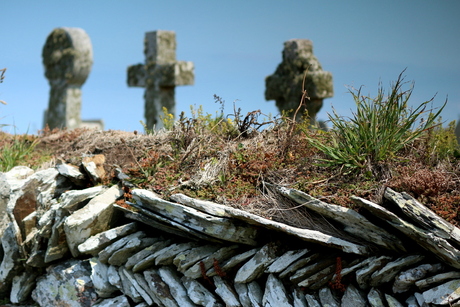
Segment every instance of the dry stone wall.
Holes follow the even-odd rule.
[[[17,167],[6,173],[0,173],[0,205],[5,212],[1,241],[0,288],[1,295],[16,304],[34,303],[40,306],[297,306],[456,306],[460,304],[460,230],[434,214],[407,194],[386,189],[384,206],[356,197],[352,199],[363,209],[359,212],[323,202],[303,192],[285,187],[267,184],[267,188],[319,215],[334,228],[334,232],[297,228],[229,207],[176,194],[166,201],[150,191],[135,188],[120,170],[117,176],[120,182],[110,187],[101,185],[103,156],[86,157],[79,167],[59,161],[55,167],[35,172],[27,167]]]

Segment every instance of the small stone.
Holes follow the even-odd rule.
[[[419,307],[429,307],[429,305],[425,300],[422,293],[420,293],[416,292],[415,294],[414,292],[414,296],[416,299]]]
[[[357,282],[360,288],[364,290],[368,289],[370,286],[370,282],[372,274],[383,267],[390,261],[392,260],[392,258],[387,256],[382,256],[377,258],[375,257],[371,257],[371,261],[364,267],[356,271],[356,274],[355,272]]]
[[[157,239],[151,238],[143,238],[141,239],[135,238],[130,240],[127,244],[118,250],[113,253],[108,260],[108,264],[119,266],[123,265],[127,260],[130,257],[139,251],[146,247],[151,245],[156,242]]]
[[[242,306],[243,307],[249,307],[253,306],[249,298],[248,289],[248,284],[242,283],[234,283],[234,285],[233,285],[235,290],[238,295],[239,301]]]
[[[373,287],[381,285],[394,279],[397,274],[404,268],[422,261],[425,257],[421,255],[410,255],[412,256],[402,257],[396,260],[389,263],[384,267],[378,271],[374,272],[371,277],[370,284]]]
[[[311,290],[317,290],[322,287],[330,281],[336,270],[336,266],[335,265],[331,265],[310,276],[304,280],[297,283],[297,286],[309,288]]]
[[[151,289],[148,283],[143,275],[139,273],[133,273],[134,277],[139,285],[149,296],[153,301],[156,304],[161,306],[162,304],[161,300],[159,298]],[[148,305],[151,306],[151,305],[152,304]]]
[[[247,283],[252,281],[258,278],[263,274],[265,270],[271,263],[275,261],[276,257],[276,248],[273,244],[269,243],[263,247],[247,262],[240,268],[236,274],[235,279],[235,283]]]
[[[456,279],[445,283],[424,292],[423,293],[423,297],[426,303],[430,303],[440,305],[446,305],[455,301],[460,298],[460,290],[459,292],[460,284],[460,279]]]
[[[226,305],[226,307],[241,307],[241,304],[238,298],[238,294],[235,291],[229,284],[229,283],[224,280],[219,276],[214,276],[213,279],[215,286],[216,287],[215,292],[219,295]]]
[[[276,278],[273,274],[269,274],[266,284],[265,290],[262,302],[264,306],[271,306],[276,307],[274,306],[285,307],[292,307],[286,290],[284,286],[280,280]]]
[[[101,185],[102,186],[97,186],[81,190],[74,190],[68,191],[64,193],[60,196],[58,201],[60,205],[60,207],[72,212],[81,208],[81,204],[91,199],[104,192],[107,188]]]
[[[163,281],[169,286],[170,292],[172,296],[180,307],[186,307],[190,306],[191,307],[195,305],[193,303],[188,296],[185,288],[182,284],[179,277],[177,275],[176,271],[171,268],[172,267],[164,266],[158,269],[158,273]]]
[[[305,296],[306,302],[307,300],[308,307],[322,307],[322,306],[319,300],[315,295],[311,294],[306,294]]]
[[[14,231],[14,227],[13,223],[9,223],[8,227],[5,230],[1,238],[1,242],[3,254],[3,258],[0,267],[0,294],[6,294],[10,289],[13,278],[15,276],[18,274],[18,270],[20,266],[19,248]]]
[[[287,267],[309,252],[309,250],[307,249],[298,249],[300,250],[296,250],[288,251],[276,260],[266,269],[265,273],[279,273],[286,269]]]
[[[303,268],[298,270],[295,274],[290,277],[290,280],[295,283],[299,283],[307,279],[313,275],[326,268],[331,267],[335,267],[336,260],[335,257],[323,257],[323,259],[318,262],[314,263],[311,264]]]
[[[123,237],[131,234],[137,231],[137,223],[134,222],[114,228],[108,230],[94,235],[89,238],[78,246],[79,253],[95,256],[102,250],[114,242]]]
[[[255,248],[240,254],[236,255],[220,264],[219,263],[220,269],[221,271],[226,272],[236,266],[245,261],[256,254],[259,250],[259,248]],[[216,272],[214,267],[213,267],[207,271],[206,275],[210,277],[217,275],[217,272]]]
[[[133,272],[137,273],[149,268],[154,265],[156,259],[157,251],[161,250],[162,249],[171,244],[171,240],[167,240],[163,241],[159,241],[155,242],[152,246],[150,246],[151,251],[155,251],[155,253],[148,256],[141,260],[136,264],[133,267]]]
[[[82,164],[84,168],[88,174],[91,180],[94,185],[99,184],[104,178],[106,174],[103,166],[105,162],[105,156],[101,154],[96,155],[83,157]]]
[[[434,273],[438,272],[444,268],[442,264],[424,264],[405,271],[396,276],[392,291],[395,293],[400,293],[408,291],[415,282],[425,277],[429,273]]]
[[[112,266],[108,266],[107,273],[108,281],[111,285],[115,286],[118,290],[123,291],[123,287],[121,279],[118,271],[118,267]]]
[[[186,242],[188,243],[183,243],[175,244],[168,246],[158,251],[156,251],[155,260],[155,265],[172,265],[173,263],[174,258],[180,253],[186,250],[188,250],[197,247],[196,243],[190,242]]]
[[[143,272],[144,277],[150,289],[154,294],[165,306],[170,307],[176,307],[178,306],[175,299],[170,290],[169,285],[164,282],[156,269],[150,269]]]
[[[187,250],[180,253],[174,258],[173,262],[177,267],[180,272],[185,272],[189,268],[199,262],[199,261],[215,252],[220,248],[214,245],[206,245]]]
[[[152,298],[147,291],[143,288],[135,277],[133,273],[125,268],[121,267],[123,268],[120,268],[121,272],[120,274],[124,274],[124,275],[130,283],[140,295],[143,299],[149,306],[153,304],[154,302]]]
[[[416,297],[413,295],[412,295],[408,297],[405,302],[407,305],[407,307],[419,307]]]
[[[79,170],[79,168],[73,165],[69,164],[66,163],[61,160],[58,160],[56,167],[57,171],[63,176],[69,178],[72,182],[78,186],[84,186],[85,184],[86,179],[84,174]]]
[[[280,279],[281,278],[285,278],[290,275],[295,274],[293,273],[297,271],[318,258],[321,256],[318,252],[317,254],[313,254],[308,256],[304,258],[302,258],[296,261],[290,265],[283,271],[279,274]]]
[[[137,290],[137,289],[133,283],[132,283],[130,278],[125,273],[126,269],[123,267],[119,267],[118,272],[118,274],[121,280],[122,286],[122,292],[126,295],[130,297],[135,303],[139,303],[143,301],[143,297],[142,296]]]
[[[382,295],[380,291],[381,290],[375,289],[377,288],[372,288],[369,292],[367,296],[368,301],[371,306],[374,307],[381,307],[385,306],[382,299]]]
[[[109,298],[105,299],[94,305],[92,306],[95,307],[129,307],[131,306],[126,296],[122,295],[112,298]]]
[[[415,284],[419,289],[423,289],[435,284],[438,284],[444,281],[451,279],[456,279],[460,278],[460,272],[458,271],[449,271],[451,272],[447,272],[435,275],[415,282]]]
[[[305,293],[299,288],[294,288],[292,293],[293,301],[293,306],[296,307],[308,307],[307,302],[305,297]]]
[[[213,307],[223,307],[223,305],[218,302],[214,294],[205,288],[202,284],[195,280],[187,277],[182,277],[182,282],[186,289],[189,297],[194,303],[200,306]]]
[[[160,238],[154,238],[154,240],[151,245],[144,248],[133,255],[129,257],[124,265],[127,269],[132,270],[133,267],[148,257],[154,254],[156,250],[155,245],[159,242]]]
[[[339,300],[334,296],[329,287],[325,287],[321,289],[320,289],[318,293],[321,304],[324,307],[339,307],[340,305]]]
[[[387,300],[388,307],[404,307],[397,299],[390,295],[386,294],[385,293],[386,302]]]
[[[101,251],[100,251],[98,255],[101,262],[106,263],[108,262],[108,260],[112,255],[114,253],[123,247],[129,242],[132,240],[139,240],[145,237],[146,235],[143,231],[139,231],[122,238],[108,246]]]
[[[367,301],[365,297],[363,295],[353,284],[349,284],[346,289],[344,294],[342,298],[341,307],[366,307],[367,305]]]
[[[91,279],[97,294],[101,297],[104,298],[110,297],[114,292],[118,290],[118,288],[109,282],[108,271],[109,267],[105,264],[100,262],[98,258],[90,258],[91,272]]]
[[[13,279],[12,283],[12,287],[10,295],[10,299],[11,303],[15,304],[22,303],[29,299],[32,291],[36,285],[36,279],[38,276],[38,274],[33,272],[29,272],[25,271],[20,275],[16,275]]]
[[[45,255],[45,262],[48,263],[64,258],[68,254],[69,250],[68,245],[66,241],[66,234],[64,228],[64,223],[68,214],[62,209],[57,209],[55,214],[54,223],[52,227],[52,231],[48,243],[47,249]]]

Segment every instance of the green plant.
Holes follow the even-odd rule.
[[[4,78],[4,74],[6,70],[6,68],[2,68],[4,69],[0,69],[0,74],[1,72],[0,77],[0,83],[2,83]],[[5,102],[1,100],[0,99],[0,103],[5,104],[7,103]]]
[[[14,136],[13,142],[4,142],[0,149],[0,172],[6,172],[15,166],[19,165],[24,164],[29,156],[33,153],[34,149],[38,143],[38,140],[30,140],[27,135],[22,136]]]
[[[455,133],[455,128],[456,122],[454,121],[450,122],[446,128],[443,127],[441,117],[438,121],[438,126],[428,131],[426,139],[427,144],[427,151],[426,156],[429,161],[434,162],[441,160],[448,159],[451,157],[460,158],[460,150]]]
[[[414,109],[409,108],[408,102],[413,90],[413,85],[407,90],[401,90],[404,83],[403,71],[398,77],[397,81],[391,85],[390,95],[386,96],[384,89],[380,85],[377,97],[373,98],[361,95],[361,90],[350,90],[358,109],[349,120],[341,117],[333,109],[333,115],[329,114],[329,118],[334,128],[329,132],[330,136],[329,142],[321,142],[314,138],[308,138],[309,143],[324,153],[328,157],[320,160],[324,166],[338,166],[350,171],[361,169],[374,173],[376,166],[381,162],[385,162],[393,159],[398,151],[419,137],[425,132],[437,126],[435,122],[447,102],[434,114],[432,109],[427,110],[427,106],[434,98],[424,102]],[[425,114],[427,118],[421,118]]]

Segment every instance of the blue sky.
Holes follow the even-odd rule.
[[[226,101],[225,113],[233,111],[233,100],[245,112],[260,109],[264,114],[278,114],[274,101],[264,101],[265,77],[273,73],[280,61],[284,41],[294,38],[305,38],[313,41],[315,54],[326,71],[333,72],[335,97],[326,100],[317,118],[325,119],[333,106],[340,115],[348,116],[356,108],[346,86],[363,87],[363,93],[375,95],[379,81],[387,88],[406,67],[406,80],[416,82],[411,102],[416,105],[438,93],[432,107],[440,107],[448,94],[449,102],[442,115],[446,122],[460,118],[460,1],[391,0],[383,1],[356,0],[338,1],[248,0],[216,1],[206,0],[182,1],[125,0],[71,1],[2,0],[0,4],[1,19],[0,30],[0,68],[7,67],[6,78],[0,86],[0,98],[9,104],[0,106],[0,124],[10,124],[3,131],[36,133],[43,125],[43,113],[48,104],[49,85],[44,76],[41,54],[46,38],[53,29],[59,27],[82,27],[90,37],[93,45],[94,61],[91,73],[83,88],[82,119],[104,119],[106,129],[143,131],[139,120],[144,120],[143,88],[128,88],[126,81],[126,69],[130,65],[144,62],[143,41],[145,32],[157,30],[175,30],[177,40],[177,59],[195,62],[195,85],[176,87],[176,112],[189,111],[189,105],[203,106],[205,112],[213,114],[219,111],[219,105],[214,102],[213,95],[217,94]]]

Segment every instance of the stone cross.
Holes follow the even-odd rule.
[[[45,75],[49,82],[51,89],[48,109],[45,113],[45,126],[48,125],[50,129],[57,128],[63,128],[74,129],[85,125],[81,118],[81,88],[90,73],[93,62],[93,55],[91,42],[89,37],[83,29],[77,28],[56,28],[48,36],[42,52],[43,62],[45,69]],[[103,121],[97,121],[97,125],[100,129]]]
[[[163,106],[167,109],[169,113],[174,115],[175,111],[175,86],[182,85],[193,85],[194,81],[194,62],[176,61],[176,40],[174,31],[155,31],[146,33],[144,42],[145,64],[139,64],[128,67],[128,86],[135,87],[145,87],[145,111],[146,125],[147,129],[158,129],[162,127],[162,122],[159,117],[163,112]]]
[[[333,87],[332,74],[322,70],[321,64],[313,54],[313,45],[311,41],[306,39],[292,39],[284,43],[283,60],[278,66],[274,74],[267,77],[265,95],[266,100],[276,100],[276,105],[280,112],[286,112],[288,116],[293,116],[300,103],[302,96],[302,86],[305,72],[308,68],[305,81],[305,89],[309,98],[301,108],[296,120],[300,120],[307,110],[311,125],[316,125],[316,115],[321,108],[323,103],[323,98],[333,97]]]

